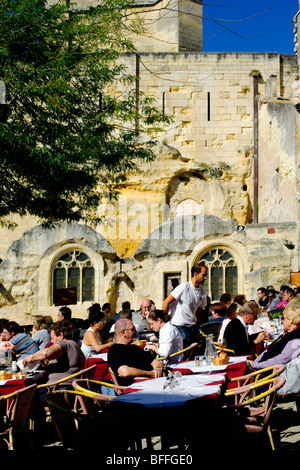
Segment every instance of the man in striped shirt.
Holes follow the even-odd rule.
[[[24,357],[28,354],[32,354],[39,350],[37,343],[32,339],[30,335],[23,333],[19,324],[14,321],[9,321],[3,331],[3,336],[6,339],[0,343],[0,350],[14,350],[18,356]]]

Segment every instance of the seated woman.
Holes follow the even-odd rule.
[[[85,358],[83,353],[75,341],[72,340],[74,328],[72,324],[67,320],[55,322],[51,327],[51,336],[52,344],[51,346],[37,351],[32,354],[26,356],[23,360],[23,365],[25,366],[29,363],[39,362],[46,368],[48,375],[48,383],[49,383],[59,380],[75,373],[85,368]],[[64,385],[69,382],[68,381],[63,383]],[[73,379],[70,379],[71,384]]]
[[[166,357],[183,349],[183,340],[181,335],[175,325],[170,322],[170,318],[168,314],[164,314],[163,310],[156,310],[149,312],[148,317],[147,316],[149,325],[154,331],[159,333],[159,341],[158,346],[153,344],[147,345],[147,349],[152,350],[160,356],[162,357]],[[183,354],[179,354],[170,360],[169,365],[173,365],[179,363],[183,358]]]
[[[286,364],[296,358],[300,353],[300,302],[288,305],[283,312],[283,321],[284,333],[277,339],[262,353],[253,361],[252,365],[253,369],[260,369],[278,364]]]
[[[39,349],[43,349],[47,344],[50,340],[50,334],[48,328],[48,323],[45,316],[37,316],[35,320],[32,331],[32,337],[39,347]]]
[[[82,341],[81,348],[87,360],[91,355],[97,354],[105,349],[109,348],[113,343],[113,341],[108,342],[103,344],[100,332],[103,328],[106,323],[105,316],[104,312],[101,311],[99,304],[93,304],[89,309],[89,320],[90,326],[87,330]]]
[[[231,320],[237,317],[240,306],[238,303],[234,302],[232,303],[231,303],[227,310],[226,317],[222,323],[222,324],[219,331],[218,340],[217,338],[218,343],[222,344],[224,340],[224,334],[226,327]]]

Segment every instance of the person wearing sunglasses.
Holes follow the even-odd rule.
[[[109,367],[117,377],[119,385],[123,385],[127,386],[132,384],[135,377],[140,377],[138,376],[155,378],[162,375],[162,362],[156,359],[153,359],[153,355],[151,351],[146,351],[138,345],[132,344],[136,337],[137,332],[132,320],[123,318],[116,322],[114,331],[115,333],[115,341],[109,350],[107,359]]]
[[[89,321],[90,325],[85,334],[81,346],[82,351],[87,359],[92,355],[99,354],[102,350],[112,347],[113,341],[108,342],[103,344],[100,332],[106,324],[106,320],[104,312],[100,308],[100,304],[94,303],[89,309]]]

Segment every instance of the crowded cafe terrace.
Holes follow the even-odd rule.
[[[291,361],[265,361],[264,353],[273,351],[287,334],[295,334],[296,328],[287,328],[287,322],[297,324],[295,311],[300,316],[300,301],[294,296],[294,307],[286,305],[268,312],[256,298],[257,314],[250,313],[252,302],[229,302],[224,313],[222,301],[211,304],[206,318],[196,326],[196,341],[188,343],[179,342],[176,351],[162,356],[163,337],[162,328],[169,323],[153,303],[145,316],[146,322],[137,323],[136,318],[144,309],[133,312],[128,306],[112,319],[97,303],[89,308],[89,321],[71,318],[71,310],[63,316],[64,310],[58,311],[58,321],[44,318],[44,328],[22,326],[3,320],[0,346],[0,434],[2,451],[70,451],[80,453],[101,448],[101,455],[116,459],[141,452],[197,456],[204,449],[216,448],[225,449],[234,444],[242,449],[254,444],[256,449],[281,450],[298,448],[299,432],[290,448],[284,432],[291,426],[300,427],[299,393],[300,389],[300,369],[297,365],[298,354],[294,354]],[[254,320],[248,323],[248,338],[264,333],[262,341],[253,344],[255,348],[244,354],[234,351],[230,338],[222,329],[222,322],[251,314]],[[146,358],[152,364],[141,373],[140,361],[136,364],[137,373],[129,376],[122,367],[116,371],[114,366],[119,350],[126,356]],[[46,337],[41,347],[34,340],[35,334],[43,328]],[[229,318],[228,307],[234,303],[237,316]],[[89,342],[90,333],[102,341]],[[278,349],[275,358],[284,358]],[[288,309],[293,311],[293,318]]]

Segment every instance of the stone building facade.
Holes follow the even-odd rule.
[[[86,317],[86,309],[93,302],[111,302],[113,310],[119,310],[123,301],[129,300],[133,308],[138,308],[142,297],[150,297],[159,308],[170,289],[173,277],[182,282],[189,279],[192,264],[203,259],[209,268],[209,277],[205,286],[212,300],[217,300],[222,292],[245,294],[247,298],[254,298],[257,287],[273,284],[278,289],[282,283],[289,283],[300,270],[299,233],[299,139],[300,135],[299,106],[300,85],[298,65],[297,13],[294,19],[295,55],[271,53],[202,53],[202,2],[198,0],[151,1],[137,0],[136,11],[145,16],[150,34],[136,40],[138,54],[128,54],[124,58],[128,70],[139,75],[139,89],[156,99],[157,105],[174,118],[166,133],[159,135],[155,161],[144,164],[139,173],[129,174],[118,201],[100,206],[99,213],[105,217],[96,229],[80,224],[63,224],[45,230],[32,218],[19,219],[16,231],[1,229],[0,246],[0,316],[13,318],[22,323],[31,323],[33,315],[42,314],[57,315],[56,293],[59,289],[76,287],[77,303],[71,305],[74,317]]]

